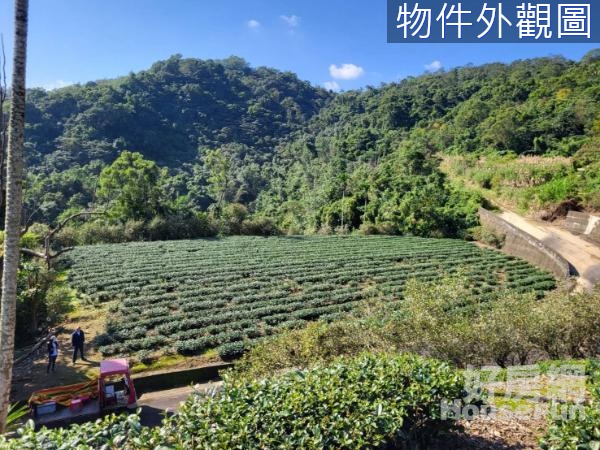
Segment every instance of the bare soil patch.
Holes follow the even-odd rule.
[[[10,400],[19,401],[28,399],[33,392],[41,389],[77,383],[99,376],[99,363],[103,358],[93,343],[95,338],[105,332],[106,317],[108,313],[109,303],[104,303],[97,307],[81,307],[71,314],[65,322],[55,328],[54,332],[59,342],[59,355],[57,359],[55,372],[46,373],[48,360],[46,343],[42,344],[38,350],[14,367],[13,372],[13,383]],[[132,372],[159,371],[168,371],[180,369],[198,367],[220,361],[217,355],[208,354],[203,356],[165,358],[151,365],[132,364]],[[71,335],[79,325],[86,334],[85,356],[88,361],[78,359],[76,363],[72,363],[72,356]]]

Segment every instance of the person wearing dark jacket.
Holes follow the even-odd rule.
[[[48,358],[47,373],[50,373],[50,370],[55,373],[55,367],[56,361],[58,354],[58,348],[59,348],[57,339],[53,334],[49,339],[47,347],[48,351]]]
[[[85,335],[81,327],[78,327],[72,335],[73,355],[73,363],[75,363],[77,359],[78,352],[79,352],[82,360],[87,361],[84,355],[84,349]]]

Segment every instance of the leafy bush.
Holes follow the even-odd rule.
[[[123,235],[125,241],[136,241],[143,240],[145,236],[146,230],[145,222],[140,220],[129,220],[124,223],[123,229]]]
[[[149,350],[141,350],[135,355],[135,359],[141,363],[147,365],[152,363],[155,359],[152,354]]]
[[[273,220],[269,218],[265,217],[257,217],[253,219],[246,219],[241,225],[240,234],[244,235],[267,236],[275,236],[281,234],[280,230],[278,228]]]
[[[148,448],[141,442],[150,440],[146,430],[141,426],[139,415],[119,416],[113,414],[97,420],[79,425],[73,425],[67,428],[46,429],[45,427],[36,432],[33,421],[29,421],[24,427],[18,430],[18,437],[11,439],[0,436],[0,448],[4,450],[22,450],[29,449],[62,450],[70,449],[79,450],[110,449],[137,449]],[[142,438],[145,433],[146,437]]]
[[[487,245],[500,249],[504,244],[506,236],[503,234],[498,233],[491,229],[487,227],[483,226],[478,226],[471,229],[471,234],[474,239]]]
[[[180,213],[154,217],[147,225],[144,235],[148,240],[156,241],[161,240],[190,239],[203,237],[207,237],[216,235],[216,231],[207,216],[201,213],[195,214],[191,213],[187,214]]]
[[[565,200],[577,198],[580,187],[580,182],[579,177],[575,174],[555,179],[537,188],[537,197],[542,204],[555,204]]]
[[[409,281],[405,289],[402,307],[394,311],[391,307],[383,309],[382,330],[399,350],[417,352],[448,361],[460,366],[468,364],[487,364],[492,362],[504,367],[516,358],[519,362],[526,357],[533,345],[528,340],[532,325],[530,311],[535,304],[535,295],[531,293],[520,294],[510,290],[489,292],[487,302],[483,294],[479,300],[474,299],[467,289],[468,281],[461,277],[449,277],[438,283],[423,283],[415,280]]]
[[[393,350],[392,345],[379,333],[374,332],[371,328],[357,321],[345,320],[331,323],[319,322],[310,323],[304,328],[293,330],[271,338],[257,344],[236,364],[236,373],[251,378],[259,378],[292,368],[302,369],[314,366],[318,364],[327,364],[341,355],[349,357],[355,356],[367,350],[378,352],[385,350]]]
[[[366,235],[391,235],[395,234],[392,224],[388,222],[383,222],[375,224],[368,222],[363,222],[360,226],[358,230],[359,234]]]
[[[463,385],[462,375],[442,363],[409,355],[395,356],[366,355],[350,360],[341,360],[329,366],[291,373],[271,379],[250,382],[227,380],[223,391],[212,398],[193,394],[183,406],[176,417],[167,420],[167,427],[170,431],[167,444],[179,448],[188,448],[199,442],[230,448],[297,448],[314,449],[329,448],[344,449],[374,448],[387,443],[402,443],[413,437],[425,424],[429,424],[440,417],[440,403],[442,399],[460,398]]]
[[[0,436],[0,447],[7,450],[42,448],[47,450],[108,448],[131,449],[170,448],[214,448],[357,449],[378,448],[387,445],[398,447],[431,436],[433,426],[449,425],[440,421],[440,405],[442,401],[462,398],[464,377],[444,363],[411,355],[390,356],[365,354],[351,360],[341,359],[330,365],[259,381],[250,381],[226,377],[222,391],[210,394],[196,393],[191,395],[175,416],[165,418],[161,428],[141,428],[138,415],[105,418],[95,422],[63,429],[34,431],[32,423],[20,430],[18,438],[6,441]]]
[[[562,418],[552,421],[547,432],[540,442],[540,447],[544,450],[595,450],[600,448],[600,360],[591,360],[587,362],[586,373],[588,376],[589,385],[593,398],[590,404],[584,408],[582,416],[578,416],[574,418]]]
[[[439,283],[410,282],[405,289],[402,307],[396,311],[384,310],[384,331],[399,349],[423,353],[444,360],[452,361],[458,365],[495,363],[503,367],[511,363],[525,363],[536,349],[537,358],[549,357],[553,359],[574,357],[579,358],[592,356],[597,353],[600,343],[600,316],[596,313],[600,308],[600,288],[592,293],[572,294],[558,290],[537,301],[534,289],[509,290],[492,292],[489,301],[467,302],[469,295],[465,288],[465,280],[451,278]],[[533,277],[530,286],[539,286]]]
[[[555,359],[569,357],[582,358],[597,355],[600,349],[600,301],[600,286],[595,291],[588,293],[569,294],[559,291],[548,294],[544,300],[536,304],[532,309],[533,324],[530,339],[535,346],[545,352],[550,358]]]
[[[238,203],[232,203],[224,206],[219,215],[220,223],[220,231],[226,235],[236,235],[241,234],[242,224],[246,219],[249,213],[246,206]]]
[[[241,341],[236,341],[238,342],[233,342],[225,344],[218,348],[218,352],[220,357],[225,360],[229,360],[232,359],[237,358],[243,355],[248,348],[248,343]]]
[[[540,442],[540,447],[544,450],[595,450],[600,448],[600,429],[598,425],[600,422],[600,405],[596,402],[593,407],[585,407],[584,417],[568,420],[558,420],[551,423],[547,433]]]
[[[63,319],[65,315],[73,310],[76,293],[75,291],[64,284],[60,283],[54,283],[47,292],[45,297],[47,314],[47,319],[50,324],[54,324]]]
[[[25,258],[21,261],[18,273],[17,320],[17,329],[16,333],[17,345],[25,345],[30,338],[34,338],[47,330],[51,326],[59,322],[72,309],[72,303],[75,298],[75,291],[67,287],[54,270],[49,270],[43,262],[37,259],[29,260]]]

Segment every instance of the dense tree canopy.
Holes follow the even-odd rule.
[[[128,148],[168,171],[159,184],[165,204],[198,212],[220,210],[224,204],[241,203],[255,216],[272,218],[281,229],[292,233],[369,228],[373,231],[433,235],[458,235],[473,223],[478,197],[452,187],[440,169],[439,154],[576,156],[573,164],[592,164],[589,155],[597,152],[600,124],[600,59],[592,51],[579,62],[553,57],[440,71],[375,88],[332,94],[299,80],[295,75],[266,68],[251,68],[243,59],[232,57],[223,61],[184,59],[177,55],[154,64],[150,69],[118,79],[86,83],[49,92],[37,89],[29,91],[27,140],[30,170],[27,211],[36,211],[35,221],[53,222],[63,211],[86,207],[107,197],[96,192],[99,173]],[[577,181],[568,194],[592,199],[597,179],[577,166],[569,176]],[[151,212],[129,214],[126,218],[149,219]]]
[[[270,152],[282,137],[299,128],[328,101],[330,94],[298,79],[294,74],[261,67],[253,70],[243,59],[234,57],[221,61],[186,59],[176,55],[166,60],[155,63],[150,69],[113,80],[98,81],[51,91],[35,89],[28,92],[27,127],[29,164],[49,171],[69,168],[75,163],[83,165],[97,159],[109,163],[124,149],[133,149],[162,165],[176,167],[195,158],[199,148],[212,148],[234,142],[247,145],[257,152]]]
[[[161,202],[162,193],[160,186],[161,170],[154,162],[145,160],[141,154],[124,151],[119,156],[111,165],[103,170],[99,177],[98,190],[98,200],[109,207],[108,212],[110,216],[123,222],[130,219],[135,220],[149,220],[163,212]]]

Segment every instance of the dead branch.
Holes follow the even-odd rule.
[[[22,228],[21,232],[21,236],[22,236],[27,233],[32,223],[32,220],[34,216],[37,212],[41,210],[42,206],[40,204],[40,206],[34,209],[28,217],[25,222],[25,224],[24,228]]]
[[[43,253],[39,252],[26,248],[21,247],[20,251],[24,254],[30,256],[36,257],[41,259],[45,259],[46,255]]]
[[[46,264],[47,268],[50,268],[52,260],[67,252],[72,250],[75,247],[66,247],[57,251],[53,252],[51,244],[52,237],[66,226],[71,221],[79,217],[93,215],[104,215],[105,211],[80,211],[82,212],[75,213],[69,216],[62,221],[54,228],[48,231],[44,236],[43,252],[40,252],[25,248],[21,248],[21,252],[26,255],[42,259]],[[28,229],[27,225],[24,232]]]
[[[71,215],[66,218],[61,222],[53,229],[48,232],[46,236],[48,239],[54,235],[67,225],[69,222],[79,217],[91,215],[104,215],[106,211],[80,211],[82,212],[75,213]]]
[[[65,253],[74,249],[74,247],[72,246],[70,247],[66,247],[56,252],[52,255],[50,255],[50,259],[54,259]]]

